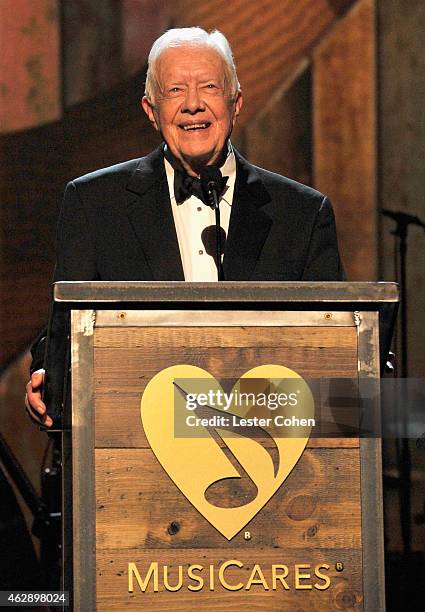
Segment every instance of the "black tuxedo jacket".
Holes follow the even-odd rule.
[[[58,234],[55,280],[184,280],[183,271],[170,202],[161,146],[147,157],[120,164],[88,174],[69,183],[66,190]],[[343,271],[338,251],[334,217],[330,202],[323,194],[289,179],[251,165],[236,152],[236,180],[230,221],[223,262],[225,280],[289,281],[298,280],[343,280]]]
[[[146,157],[130,161],[88,174],[69,183],[66,190],[58,227],[57,258],[54,280],[184,280],[183,271],[171,207],[161,146]],[[333,211],[330,202],[323,194],[289,179],[249,164],[236,150],[236,180],[230,220],[223,261],[225,280],[281,281],[312,280],[332,281],[345,279],[339,255]],[[50,342],[55,346],[54,355],[62,355],[57,365],[63,367],[63,355],[66,342],[66,320],[57,314],[50,326]],[[43,366],[44,340],[34,344],[31,372]],[[62,377],[56,372],[50,377],[52,386]],[[58,396],[56,390],[49,395]],[[56,368],[56,360],[50,366]]]

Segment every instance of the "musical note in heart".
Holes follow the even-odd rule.
[[[294,428],[289,437],[277,437],[273,428],[261,428],[261,438],[255,429],[239,427],[233,430],[200,426],[203,436],[177,437],[174,431],[176,413],[184,415],[186,409],[185,402],[189,390],[183,388],[181,380],[198,380],[215,392],[222,391],[220,384],[209,372],[193,365],[174,365],[163,370],[154,376],[145,388],[141,403],[141,417],[145,433],[152,450],[164,469],[193,506],[222,534],[230,540],[260,511],[286,479],[301,456],[307,443],[311,427]],[[247,379],[268,380],[296,379],[303,391],[297,409],[304,419],[314,418],[314,401],[308,386],[297,373],[283,366],[268,364],[255,367],[247,372],[235,383],[233,390]],[[250,414],[250,408],[231,407],[227,412],[206,406],[196,406],[197,413],[202,416],[214,412],[240,419]],[[234,500],[229,494],[233,482],[245,481],[245,489]]]

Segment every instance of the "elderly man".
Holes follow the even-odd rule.
[[[207,204],[198,177],[205,166],[218,166],[224,178],[220,184],[219,201],[222,233],[226,237],[222,265],[224,280],[343,280],[343,271],[338,252],[334,218],[330,202],[323,194],[286,178],[251,165],[232,147],[229,138],[242,106],[243,100],[230,47],[225,37],[218,31],[208,33],[199,28],[171,29],[155,42],[150,52],[145,94],[141,104],[150,121],[163,137],[164,144],[144,158],[133,160],[83,176],[68,184],[59,224],[57,262],[54,280],[163,280],[216,281],[218,272],[213,250],[209,245],[209,228],[214,226],[214,210]],[[33,350],[32,376],[27,386],[27,409],[33,418],[49,428],[53,423],[40,396],[45,373],[42,369],[44,345],[41,340]],[[65,334],[65,324],[56,323],[55,335]]]

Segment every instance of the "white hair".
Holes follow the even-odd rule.
[[[189,27],[185,28],[176,28],[168,30],[155,41],[150,51],[148,58],[148,65],[145,88],[145,95],[152,104],[155,100],[155,94],[158,84],[156,69],[158,60],[161,54],[168,48],[186,46],[206,46],[216,51],[224,59],[226,70],[226,80],[232,95],[236,95],[240,88],[233,56],[231,48],[229,43],[225,36],[218,30],[211,31],[210,33],[199,27]]]

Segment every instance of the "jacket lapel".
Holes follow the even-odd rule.
[[[141,160],[127,185],[127,189],[132,195],[127,210],[130,221],[141,245],[152,274],[152,280],[184,280],[184,276],[169,195],[168,187],[163,160],[163,145]]]
[[[249,280],[252,274],[271,226],[272,220],[261,207],[272,199],[264,186],[254,167],[250,164],[235,150],[237,166],[235,187],[228,233],[223,262],[224,276],[226,280]]]

